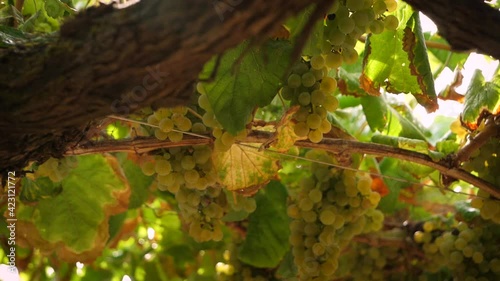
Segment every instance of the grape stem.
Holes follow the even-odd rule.
[[[500,130],[500,126],[496,124],[494,116],[489,116],[486,121],[484,129],[477,134],[476,136],[469,140],[467,144],[462,147],[456,154],[454,159],[457,166],[461,163],[468,161],[472,154],[478,149],[488,142],[491,138],[499,135]]]
[[[433,161],[428,155],[412,151],[381,144],[360,142],[356,140],[325,138],[320,143],[314,143],[305,140],[297,141],[294,145],[304,148],[319,149],[336,153],[360,153],[384,157],[389,157],[408,161],[430,167],[437,170],[442,174],[449,177],[467,182],[476,187],[487,192],[497,199],[500,199],[500,189],[492,184],[469,173],[468,172],[453,165],[453,161],[449,161],[445,159],[438,161]],[[202,137],[185,135],[183,140],[179,142],[161,141],[154,138],[138,138],[131,140],[107,140],[103,141],[82,143],[77,146],[69,148],[64,155],[79,155],[110,152],[124,152],[141,154],[163,148],[179,147],[197,145],[210,144],[214,141],[207,136]],[[273,133],[261,131],[253,130],[241,143],[264,143],[273,137]]]

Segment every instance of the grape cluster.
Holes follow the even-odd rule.
[[[174,194],[178,203],[181,216],[190,225],[189,234],[198,241],[203,241],[214,240],[218,241],[222,239],[221,220],[227,208],[227,203],[225,195],[222,191],[221,187],[217,185],[217,175],[211,160],[212,150],[209,146],[192,146],[194,147],[172,148],[168,149],[161,155],[156,155],[153,161],[145,161],[141,164],[141,168],[144,174],[149,175],[156,175],[158,189],[164,191],[168,191]]]
[[[500,139],[496,138],[492,138],[485,144],[475,151],[470,160],[463,164],[463,168],[468,171],[477,173],[477,176],[497,186],[500,186],[500,174],[491,171],[500,170]],[[471,202],[471,206],[480,210],[481,217],[487,220],[491,220],[500,225],[500,201],[494,198],[490,194],[480,189],[477,194],[478,197],[473,199]]]
[[[384,15],[385,11],[392,12],[397,9],[397,2],[394,0],[347,0],[345,1],[335,1],[327,19],[324,33],[327,40],[323,47],[323,51],[326,55],[327,66],[334,68],[339,67],[344,62],[350,64],[356,62],[358,58],[358,53],[354,48],[358,39],[362,34],[367,33],[379,34],[385,30],[396,30],[399,24],[397,17],[393,15]]]
[[[308,137],[311,142],[317,143],[322,140],[323,134],[328,133],[331,129],[331,124],[327,118],[327,114],[336,110],[338,106],[338,100],[333,94],[337,87],[337,81],[333,78],[328,76],[329,68],[325,59],[321,54],[317,56],[313,56],[309,62],[302,62],[296,65],[289,76],[287,81],[287,85],[281,89],[281,94],[284,99],[290,100],[292,105],[299,105],[300,107],[293,117],[295,122],[294,129],[295,134],[300,137]]]
[[[247,135],[247,130],[245,129],[241,131],[236,135],[234,135],[228,132],[223,130],[222,126],[217,120],[207,95],[203,83],[198,83],[196,87],[197,91],[200,95],[198,98],[198,106],[206,111],[202,117],[203,124],[207,127],[212,128],[212,134],[215,138],[214,145],[214,150],[222,152],[228,151],[235,142],[236,140],[240,140],[244,139]],[[251,119],[247,121],[251,122]]]
[[[473,225],[470,226],[462,221],[451,228],[441,222],[429,221],[424,223],[422,230],[417,231],[413,234],[413,238],[416,243],[420,244],[422,249],[425,254],[425,259],[420,262],[425,271],[433,273],[446,268],[452,272],[452,275],[461,280],[474,281],[499,280],[500,276],[500,244],[498,239],[498,235],[500,228],[498,224],[489,223],[478,218]]]
[[[78,161],[76,157],[64,157],[66,158],[58,159],[54,158],[50,158],[39,166],[38,167],[34,174],[35,178],[42,177],[49,177],[50,180],[54,182],[61,182],[69,173],[73,169],[78,165]]]
[[[341,259],[341,264],[343,261],[346,266],[344,275],[349,276],[349,280],[356,281],[362,281],[369,280],[373,281],[384,280],[405,280],[400,276],[393,276],[396,274],[392,272],[391,276],[387,276],[387,272],[391,270],[391,268],[396,268],[402,264],[401,258],[402,256],[397,247],[387,246],[373,246],[363,243],[356,243],[350,247],[348,252]]]
[[[300,191],[289,204],[287,212],[292,221],[290,225],[291,233],[290,240],[294,257],[294,261],[298,268],[300,280],[330,280],[337,269],[341,250],[347,246],[354,236],[362,233],[374,231],[381,229],[384,217],[380,211],[374,209],[378,204],[380,198],[379,194],[371,190],[371,178],[366,175],[351,171],[340,171],[323,164],[311,163],[311,170],[313,177],[302,180]],[[324,152],[310,151],[305,156],[326,163],[333,163],[333,158]]]
[[[173,142],[180,142],[183,138],[183,132],[193,131],[195,133],[205,133],[206,127],[202,123],[198,122],[194,123],[186,116],[188,112],[188,108],[183,106],[179,106],[174,108],[161,108],[157,110],[152,114],[147,117],[147,123],[154,126],[154,134],[157,139],[162,140],[168,139]]]

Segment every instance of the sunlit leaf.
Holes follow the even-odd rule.
[[[397,31],[386,31],[378,35],[369,36],[367,40],[366,45],[363,71],[360,80],[362,88],[372,95],[379,95],[381,86],[391,93],[411,93],[417,100],[420,104],[426,108],[428,112],[433,112],[438,108],[437,99],[434,87],[434,83],[428,60],[425,43],[421,30],[419,18],[417,12],[412,12],[410,6],[402,4],[396,14],[400,20],[400,25]]]
[[[277,158],[271,153],[264,151],[259,151],[259,145],[253,146],[234,144],[231,149],[225,152],[217,152],[214,156],[214,165],[218,172],[221,184],[231,191],[243,190],[264,185],[276,177],[279,166]]]
[[[298,140],[303,139],[307,139],[303,137],[303,138],[297,136],[294,131],[294,124],[291,120],[293,119],[293,114],[296,113],[299,108],[300,107],[296,106],[289,109],[282,117],[276,126],[276,131],[275,135],[271,144],[277,151],[284,152],[288,151],[294,144]]]
[[[481,71],[480,70],[476,70],[466,94],[464,106],[464,110],[462,116],[462,120],[470,129],[474,129],[478,126],[477,122],[480,115],[483,111],[489,112],[493,114],[496,114],[500,112],[500,74],[495,75],[492,81],[486,81]]]

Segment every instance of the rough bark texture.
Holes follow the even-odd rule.
[[[414,8],[421,11],[435,22],[438,27],[439,32],[450,44],[454,50],[461,51],[476,51],[500,59],[500,12],[490,7],[481,0],[438,0],[434,1],[424,0],[403,0]]]
[[[193,84],[204,63],[214,55],[234,46],[247,39],[269,35],[288,17],[300,11],[312,3],[328,3],[332,0],[278,0],[274,1],[262,0],[244,1],[240,0],[208,1],[184,0],[180,1],[148,0],[120,10],[105,6],[89,10],[62,26],[60,36],[45,44],[4,50],[0,50],[0,148],[0,171],[22,168],[29,161],[62,155],[68,146],[79,141],[87,124],[92,121],[110,114],[126,114],[138,108],[151,104],[171,106],[186,102],[193,92]]]

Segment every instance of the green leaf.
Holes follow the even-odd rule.
[[[465,97],[464,110],[462,114],[462,120],[469,128],[474,129],[478,126],[477,121],[481,113],[485,111],[495,114],[500,113],[500,74],[496,74],[491,81],[487,82],[480,70],[476,70],[473,76]]]
[[[62,192],[62,185],[59,183],[55,183],[51,181],[48,177],[44,177],[38,178],[34,181],[26,177],[22,179],[22,188],[20,194],[20,199],[24,202],[35,202],[43,198],[48,198],[56,196]]]
[[[126,159],[120,163],[124,171],[126,177],[129,183],[131,189],[131,193],[129,203],[129,209],[138,208],[146,201],[150,194],[149,188],[153,181],[153,177],[144,175],[140,167],[132,161],[128,159]]]
[[[392,177],[400,179],[404,179],[410,181],[416,181],[413,177],[405,171],[399,168],[400,161],[395,159],[388,158],[384,158],[380,163],[379,167],[381,174],[388,176],[387,178],[382,179],[390,191],[386,196],[382,197],[380,202],[378,208],[385,213],[391,214],[405,207],[406,205],[398,200],[399,195],[402,189],[409,187],[410,183],[390,179],[389,177]]]
[[[63,190],[58,196],[41,200],[35,205],[29,205],[19,204],[17,209],[18,227],[18,233],[26,239],[29,245],[42,248],[46,251],[53,251],[57,252],[58,257],[69,262],[82,261],[90,261],[99,256],[109,236],[108,227],[108,220],[110,216],[125,211],[127,206],[130,189],[126,181],[118,168],[118,164],[114,158],[97,155],[79,156],[79,163],[62,182]]]
[[[285,68],[289,66],[292,47],[289,42],[283,41],[275,41],[271,40],[260,47],[249,47],[247,43],[240,44],[238,47],[227,52],[223,56],[217,71],[217,75],[214,82],[206,84],[205,88],[214,113],[217,119],[226,130],[234,134],[244,129],[249,117],[256,106],[262,107],[267,105],[271,102],[281,86]],[[210,75],[214,66],[214,61],[212,61],[205,66],[202,77],[206,77]],[[245,50],[244,56],[238,65],[234,65]]]
[[[366,96],[360,98],[364,113],[366,117],[366,120],[372,131],[382,131],[385,127],[387,123],[388,119],[388,114],[387,105],[382,97]]]
[[[438,108],[437,99],[434,87],[434,83],[427,56],[424,38],[421,31],[418,13],[412,11],[410,6],[402,4],[396,15],[397,15],[401,23],[397,31],[386,31],[381,34],[368,37],[365,47],[365,56],[363,66],[363,70],[360,80],[362,88],[372,95],[380,95],[380,87],[384,87],[387,92],[394,93],[411,93],[417,100],[420,104],[426,108],[428,112],[433,112]]]
[[[302,50],[302,54],[310,56],[317,55],[322,53],[321,49],[323,43],[325,42],[323,38],[324,30],[324,24],[322,20],[317,20],[317,21],[309,35],[309,37],[304,46]],[[295,39],[302,34],[303,29],[305,25],[310,19],[311,15],[315,8],[313,5],[296,16],[289,19],[285,22],[285,26],[290,29],[290,38]]]
[[[426,140],[426,136],[421,130],[421,129],[417,127],[415,123],[410,121],[402,115],[396,110],[390,106],[388,112],[387,118],[388,120],[386,129],[384,132],[388,135],[395,136],[399,136],[413,139],[417,139]]]
[[[255,267],[266,268],[273,268],[277,266],[289,249],[288,236],[289,238],[289,220],[286,211],[286,202],[288,194],[284,186],[280,183],[276,181],[271,181],[267,187],[256,195],[257,207],[256,211],[249,216],[249,223],[245,240],[239,249],[238,254],[239,259],[244,262]]]

